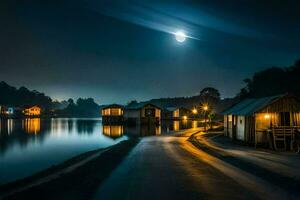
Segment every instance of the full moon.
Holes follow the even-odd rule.
[[[182,42],[181,43],[185,41],[187,36],[186,36],[184,32],[180,31],[179,31],[175,33],[175,37],[178,42]]]

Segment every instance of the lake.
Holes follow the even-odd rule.
[[[134,136],[143,136],[167,134],[172,132],[173,130],[177,130],[199,126],[196,121],[172,121],[164,122],[159,126],[130,126],[130,127],[119,125],[109,126],[111,125],[103,125],[101,119],[97,118],[86,119],[72,118],[44,119],[35,118],[33,119],[0,119],[0,184],[2,184],[25,177],[56,164],[60,163],[67,159],[88,151],[110,146]]]

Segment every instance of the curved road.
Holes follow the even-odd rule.
[[[94,197],[96,199],[162,199],[226,199],[230,198],[237,199],[288,199],[295,198],[284,190],[257,176],[214,156],[194,146],[188,139],[197,130],[189,130],[175,136],[156,136],[143,138],[139,144],[131,151],[124,160],[100,186]],[[226,157],[226,154],[222,157]]]

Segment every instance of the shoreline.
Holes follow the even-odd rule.
[[[109,147],[90,151],[80,154],[64,161],[58,164],[24,178],[0,185],[0,199],[9,197],[13,196],[21,194],[26,193],[30,196],[30,191],[40,187],[43,188],[50,184],[52,182],[56,182],[60,179],[65,179],[66,176],[73,176],[74,173],[80,173],[81,169],[80,168],[90,167],[92,166],[91,162],[105,156],[101,155],[111,151],[115,151],[121,147],[126,150],[123,152],[116,152],[115,154],[120,154],[128,152],[138,143],[139,139],[137,138],[131,138],[131,139],[123,141]],[[177,136],[183,134],[188,130],[192,129],[186,129],[184,130],[176,131],[172,131],[173,136]],[[106,177],[118,164],[110,165],[108,174],[101,174]],[[125,154],[121,156],[116,156],[116,159],[120,161],[127,155]],[[98,162],[95,166],[99,166],[100,169],[101,167]],[[104,163],[108,161],[108,159],[104,159]],[[199,131],[199,128],[194,131]]]
[[[66,160],[59,164],[50,167],[46,169],[39,172],[35,173],[30,176],[0,185],[0,199],[8,198],[17,194],[22,193],[47,184],[53,182],[66,176],[72,176],[73,173],[78,173],[84,168],[90,165],[94,161],[104,156],[101,155],[107,152],[115,151],[120,148],[126,150],[123,152],[126,152],[138,143],[138,139],[133,138],[131,139],[122,141],[116,144],[109,147],[89,151],[78,155]],[[120,160],[126,155],[118,157],[116,158]],[[110,169],[113,170],[115,166],[110,166]]]
[[[18,190],[19,188],[28,187],[27,185],[31,185],[38,181],[42,179],[46,179],[50,176],[54,175],[70,168],[78,163],[82,162],[96,154],[104,151],[113,146],[109,146],[111,147],[97,149],[95,150],[88,151],[72,157],[59,163],[55,165],[53,165],[43,170],[37,172],[33,174],[26,177],[9,182],[0,185],[0,194],[1,192],[0,199],[1,199],[2,192],[7,193],[8,193],[12,190]]]

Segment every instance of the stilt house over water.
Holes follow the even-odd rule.
[[[136,103],[129,105],[125,107],[124,117],[125,121],[130,122],[128,123],[145,124],[159,124],[161,119],[161,108],[151,103],[143,102],[141,103]]]
[[[101,112],[102,116],[102,121],[105,123],[118,123],[123,122],[124,111],[124,107],[121,105],[116,104],[113,104],[103,107]]]
[[[298,97],[290,95],[280,95],[268,97],[245,99],[226,110],[222,113],[224,116],[224,134],[230,138],[242,141],[248,144],[259,145],[259,144],[266,145],[266,144],[271,145],[276,148],[277,139],[283,142],[285,148],[288,148],[290,140],[293,140],[293,134],[300,130],[300,101]]]
[[[173,120],[179,120],[184,118],[185,117],[187,118],[191,116],[191,111],[189,109],[181,107],[168,107],[164,109],[163,110],[162,119]]]

